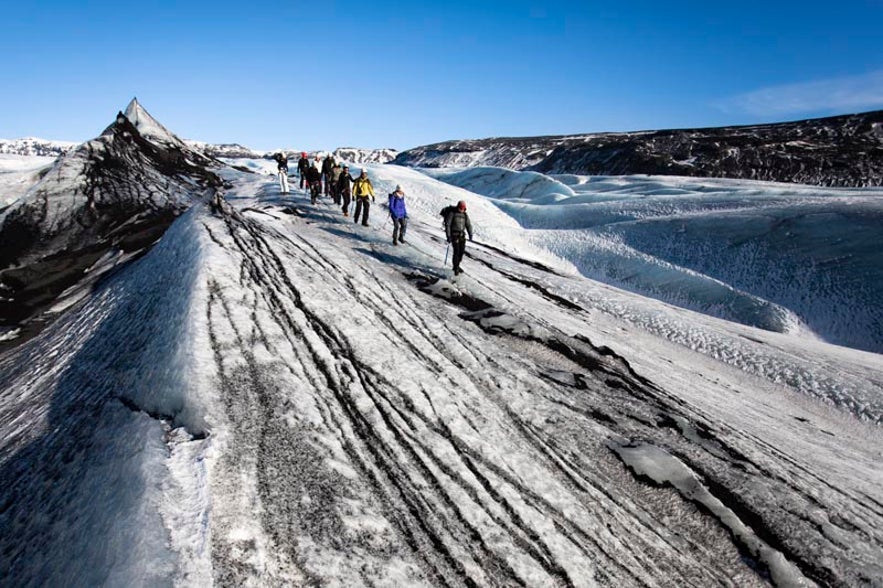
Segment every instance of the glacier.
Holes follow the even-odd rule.
[[[673,258],[670,244],[651,244],[682,225],[692,240],[712,225],[723,232],[717,239],[754,235],[753,219],[765,194],[778,219],[802,203],[778,185],[696,180],[519,176],[479,179],[498,170],[463,171],[458,186],[416,169],[364,163],[381,201],[399,183],[405,190],[410,220],[407,245],[393,246],[382,203],[373,207],[371,228],[354,224],[325,198],[313,207],[303,191],[280,196],[271,161],[233,168],[179,141],[162,125],[146,124],[144,136],[124,113],[107,134],[133,133],[132,149],[99,151],[125,171],[117,180],[137,197],[131,176],[174,188],[174,206],[183,205],[154,243],[125,252],[114,239],[97,241],[108,248],[85,272],[70,301],[45,310],[53,316],[40,331],[17,339],[9,325],[0,363],[0,564],[4,585],[257,586],[328,584],[354,586],[753,586],[874,585],[883,581],[883,474],[882,470],[883,364],[878,353],[830,343],[824,330],[782,300],[770,301],[745,286],[738,300],[768,321],[758,326],[677,306],[587,275],[586,261],[600,245],[580,256],[576,232],[644,254],[648,274],[657,266],[698,281],[691,297],[724,297],[699,279],[736,289],[710,271]],[[439,209],[464,199],[477,230],[457,279],[446,265]],[[76,211],[78,174],[46,174],[2,213],[4,219],[50,192]],[[859,191],[834,197],[807,194],[807,205],[873,209],[876,194]],[[32,261],[56,253],[61,233],[22,250],[19,258]],[[163,166],[169,150],[187,154],[182,167]],[[153,207],[160,190],[146,190],[140,206]],[[847,321],[860,302],[839,307]]]
[[[830,188],[733,180],[648,176],[605,177],[559,176],[482,167],[466,169],[426,169],[426,174],[489,197],[524,227],[532,230],[534,242],[574,263],[588,277],[690,309],[764,329],[819,338],[828,342],[879,353],[883,349],[883,253],[878,245],[883,239],[883,190],[876,188]]]

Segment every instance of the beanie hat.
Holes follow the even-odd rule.
[[[457,206],[458,210],[463,211],[467,210],[466,209],[466,205],[465,201],[461,201],[463,200],[459,201]]]

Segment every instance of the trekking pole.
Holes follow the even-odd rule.
[[[446,268],[448,257],[448,255],[450,247],[450,242],[448,242],[447,245],[445,255],[444,264],[443,264]]]

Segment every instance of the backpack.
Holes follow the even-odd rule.
[[[442,224],[443,228],[446,228],[449,215],[457,211],[457,205],[449,205],[440,210],[440,215],[443,219]]]

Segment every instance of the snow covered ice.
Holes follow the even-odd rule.
[[[532,241],[574,263],[584,275],[681,306],[734,321],[780,332],[802,332],[831,342],[880,353],[883,348],[883,252],[878,245],[883,239],[883,190],[825,188],[732,180],[659,177],[613,177],[547,176],[532,172],[515,172],[499,168],[478,168],[462,170],[425,170],[440,179],[493,198],[498,205],[531,231]]]
[[[883,483],[880,424],[883,419],[883,360],[869,349],[881,330],[853,318],[873,289],[818,320],[776,282],[777,299],[680,260],[670,243],[651,247],[659,226],[721,224],[720,236],[750,229],[723,222],[753,216],[764,199],[774,219],[791,218],[791,209],[825,205],[874,212],[881,194],[870,189],[831,196],[809,188],[755,183],[643,178],[562,178],[473,170],[445,182],[413,168],[366,164],[381,203],[397,183],[404,187],[410,218],[407,245],[392,246],[383,206],[372,206],[370,228],[354,224],[326,199],[312,207],[303,191],[282,198],[270,162],[256,161],[253,174],[212,162],[224,182],[219,199],[192,181],[191,205],[146,254],[109,272],[40,333],[0,354],[0,565],[4,585],[91,585],[652,586],[875,585],[883,583]],[[607,268],[624,267],[622,250],[643,251],[645,266],[671,264],[685,309],[642,295],[644,284],[624,289],[585,276],[607,242]],[[456,281],[443,265],[445,246],[438,210],[463,199],[477,231]],[[735,294],[728,311],[697,313],[694,300],[720,298],[728,287]],[[156,122],[144,125],[149,140],[178,148],[183,144]],[[856,322],[854,347],[830,344],[849,330],[834,328],[838,320]],[[21,202],[40,192],[36,176]],[[706,260],[715,269],[731,267],[720,258]]]

